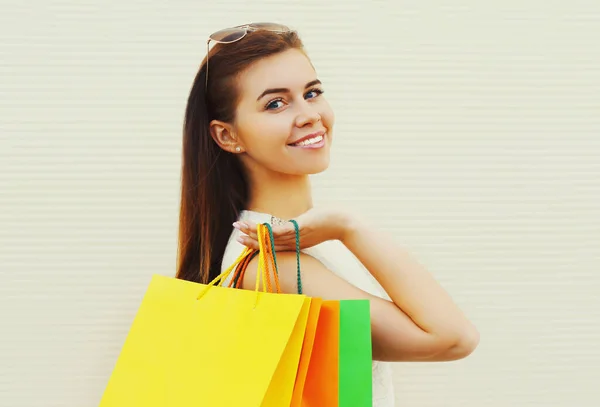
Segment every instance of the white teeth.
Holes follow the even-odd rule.
[[[323,140],[323,136],[321,135],[305,140],[302,141],[294,144],[292,145],[299,146],[305,146],[314,144],[318,143]]]

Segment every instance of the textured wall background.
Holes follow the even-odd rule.
[[[314,179],[317,201],[338,201],[371,215],[374,222],[414,250],[477,324],[483,337],[477,352],[464,361],[442,364],[397,364],[396,373],[398,406],[556,406],[599,407],[600,349],[600,51],[600,2],[588,1],[386,1],[187,2],[177,1],[45,1],[23,2],[1,0],[0,13],[0,406],[91,407],[97,404],[151,274],[174,274],[179,190],[181,126],[187,93],[205,51],[208,34],[221,28],[253,21],[280,21],[300,31],[337,115],[333,167]]]

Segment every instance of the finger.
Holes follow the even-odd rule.
[[[241,235],[236,238],[238,242],[251,249],[259,249],[259,245],[257,241],[249,236],[245,235]]]
[[[257,240],[257,227],[256,223],[248,221],[244,221],[242,222],[238,221],[233,224],[234,227],[239,230],[243,233],[251,237],[252,239]]]

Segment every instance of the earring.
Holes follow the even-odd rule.
[[[235,150],[236,152],[240,152],[241,151],[241,147],[240,146],[236,146]]]

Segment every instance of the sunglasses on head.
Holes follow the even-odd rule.
[[[282,33],[291,31],[288,27],[284,25],[275,23],[253,23],[220,30],[210,35],[207,44],[206,78],[205,88],[207,87],[208,81],[208,71],[209,49],[209,45],[211,41],[223,44],[229,44],[240,40],[246,36],[249,31],[264,30]]]

